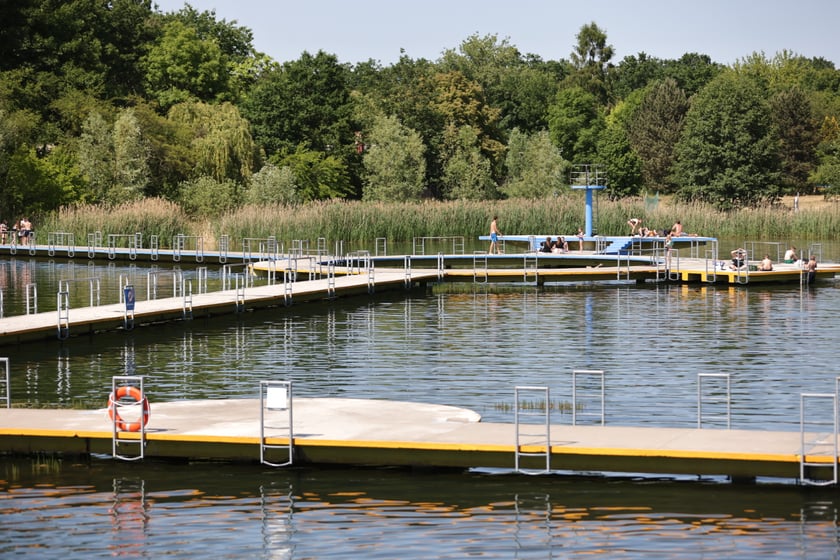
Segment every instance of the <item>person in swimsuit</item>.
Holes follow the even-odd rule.
[[[494,254],[492,253],[500,254],[498,243],[499,238],[502,234],[498,228],[497,221],[498,220],[497,216],[494,216],[490,226],[490,240],[489,254]]]

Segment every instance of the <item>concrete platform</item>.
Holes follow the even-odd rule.
[[[481,467],[514,468],[516,430],[514,424],[481,422],[477,412],[443,405],[377,400],[326,398],[297,398],[293,400],[295,464],[379,465],[412,467],[461,468]],[[551,468],[555,470],[727,476],[742,478],[766,477],[799,478],[801,435],[797,432],[555,425],[551,426]],[[153,402],[147,432],[146,458],[259,461],[259,400],[252,399]],[[112,450],[112,425],[105,410],[52,410],[0,408],[0,451],[30,454],[43,453],[110,454]],[[835,462],[828,434],[806,434],[805,441],[820,441],[808,449],[808,461],[829,467]],[[544,425],[520,427],[521,452],[545,451]],[[545,458],[523,458],[522,467],[537,468],[545,465]],[[831,468],[817,468],[808,474],[809,478],[820,479],[831,474]],[[280,411],[265,419],[268,426],[282,420],[288,413]],[[274,437],[268,431],[266,443],[287,444],[286,437]],[[137,439],[140,434],[122,434]]]

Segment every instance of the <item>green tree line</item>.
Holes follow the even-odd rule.
[[[247,204],[293,204],[332,199],[383,201],[534,199],[565,194],[573,165],[597,163],[607,170],[606,196],[614,200],[654,191],[725,210],[773,205],[784,194],[840,191],[840,73],[830,61],[783,51],[770,57],[756,52],[727,67],[700,53],[688,53],[675,60],[661,60],[642,52],[616,61],[606,33],[594,22],[583,26],[570,43],[569,59],[549,60],[522,52],[498,35],[471,36],[433,61],[404,56],[387,67],[374,60],[349,64],[326,52],[307,53],[281,64],[254,49],[252,30],[185,5],[180,11],[162,13],[148,0],[20,0],[0,3],[0,218],[44,214],[71,204],[119,205],[153,197],[172,201],[194,216],[218,216]]]

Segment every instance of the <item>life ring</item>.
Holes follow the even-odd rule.
[[[116,427],[119,431],[132,432],[140,431],[148,422],[150,415],[150,407],[148,399],[145,397],[139,388],[132,386],[121,386],[109,395],[108,408],[109,418],[115,423]],[[136,403],[142,404],[142,413],[140,419],[135,422],[127,422],[122,419],[117,409],[117,401],[124,398],[132,399]]]

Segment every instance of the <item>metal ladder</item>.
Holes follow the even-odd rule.
[[[488,260],[487,253],[478,251],[473,253],[473,279],[474,283],[480,283],[485,284],[489,282],[488,265]],[[479,279],[481,275],[484,279]]]
[[[260,462],[268,466],[279,467],[293,465],[294,451],[292,381],[274,381],[262,380],[260,384]],[[282,450],[286,450],[285,460],[270,459],[271,450]],[[281,437],[286,438],[287,444],[268,444],[268,437],[277,438]],[[270,415],[272,423],[276,422],[281,425],[271,425],[267,424]],[[282,425],[283,416],[285,416],[286,425]],[[271,435],[266,434],[270,429]]]
[[[144,376],[113,376],[111,393],[113,404],[109,403],[109,407],[113,406],[113,412],[110,419],[112,424],[112,457],[127,461],[143,460],[145,456],[146,440],[146,423],[143,419],[148,402],[144,390]],[[136,432],[126,432],[118,429],[118,418],[122,416],[119,411],[133,410],[139,410],[139,414],[133,414],[132,418],[139,417],[140,429]],[[118,389],[127,386],[138,388],[142,399],[134,402],[124,402],[116,396]],[[121,445],[126,447],[137,446],[138,450],[135,455],[128,455],[117,451]],[[120,435],[125,433],[137,433],[139,437],[133,438],[127,438]]]
[[[838,437],[837,393],[800,393],[800,481],[802,485],[821,486],[835,485],[838,481]],[[809,419],[807,413],[814,410],[808,406],[808,401],[830,401],[832,409],[832,422],[816,419]],[[831,479],[821,479],[811,478],[807,475],[809,469],[824,471],[831,468],[832,474]],[[830,458],[830,461],[817,461],[816,457]],[[805,433],[810,428],[817,433]],[[829,433],[824,432],[826,427],[830,429]]]
[[[578,416],[591,416],[596,417],[599,421],[600,425],[605,425],[605,375],[604,370],[572,370],[572,424],[577,426]],[[600,412],[578,412],[578,402],[580,398],[580,394],[587,389],[586,382],[587,378],[590,379],[595,378],[595,380],[600,382],[600,387],[594,386],[597,393],[596,400],[600,400]],[[582,403],[579,409],[584,410]],[[585,392],[583,396],[588,396]]]
[[[514,416],[515,424],[515,463],[514,468],[517,473],[532,475],[545,474],[550,473],[551,438],[550,433],[550,414],[551,404],[549,387],[527,386],[515,386]],[[544,458],[545,464],[543,469],[524,468],[521,461],[526,457]],[[523,407],[522,396],[530,393],[536,398],[543,397],[542,407],[537,401]],[[526,445],[532,447],[543,445],[543,451],[522,451]],[[526,422],[528,417],[542,420],[539,424]],[[533,431],[538,427],[542,431]]]
[[[57,294],[57,308],[58,312],[57,329],[57,338],[60,340],[66,340],[69,336],[70,321],[69,318],[69,285],[65,282],[59,281],[59,290]]]
[[[528,254],[530,253],[525,253],[523,257],[523,283],[529,283],[529,277],[533,277],[533,284],[539,284],[539,275],[538,271],[539,267],[538,263],[539,259],[538,253]]]
[[[10,361],[8,357],[0,357],[0,363],[4,368],[5,372],[4,376],[0,377],[0,382],[2,382],[4,386],[4,395],[0,399],[5,400],[6,402],[6,408],[11,408],[11,397],[10,374]]]
[[[698,412],[697,423],[697,428],[702,429],[704,420],[714,420],[725,419],[727,429],[731,429],[731,383],[730,374],[726,373],[698,373],[697,386],[697,408]],[[717,381],[724,381],[724,387],[725,391],[723,396],[714,393],[715,387],[708,390],[708,382]],[[704,404],[711,407],[725,405],[725,413],[704,413],[703,408]],[[704,392],[704,381],[706,381],[707,389]],[[720,386],[716,388],[720,392]]]

